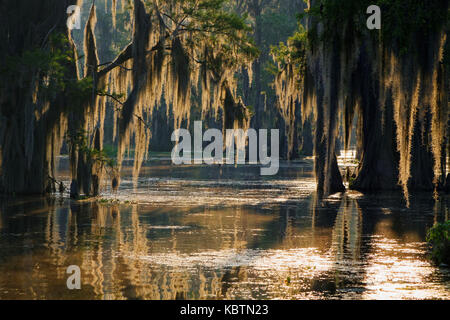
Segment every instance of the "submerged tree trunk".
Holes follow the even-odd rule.
[[[384,72],[379,64],[374,68],[379,68],[377,73],[373,72],[373,64],[377,62],[377,58],[370,54],[371,51],[377,55],[378,49],[366,43],[361,49],[358,65],[352,76],[352,86],[355,91],[361,91],[359,105],[360,120],[357,145],[358,143],[360,150],[360,161],[355,180],[350,182],[350,188],[356,190],[369,192],[398,189],[398,156],[395,141],[395,126],[393,116],[393,105],[392,90],[388,90],[385,94],[384,109],[380,108],[380,94],[379,77]],[[348,124],[352,123],[352,119],[348,119]]]
[[[314,109],[316,123],[314,143],[315,157],[315,171],[317,182],[317,187],[319,195],[327,196],[339,192],[345,192],[342,176],[339,170],[335,151],[336,147],[336,139],[338,134],[339,96],[339,87],[337,84],[341,77],[341,63],[339,55],[340,49],[338,42],[334,42],[330,48],[321,47],[321,49],[309,55],[309,59],[305,84],[305,91],[307,95],[304,100],[304,107]]]

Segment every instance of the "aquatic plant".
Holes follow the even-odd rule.
[[[446,221],[447,222],[437,224],[428,231],[427,236],[427,240],[431,247],[431,257],[434,262],[439,265],[442,264],[450,265],[450,220]]]

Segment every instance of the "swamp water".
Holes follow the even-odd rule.
[[[134,182],[126,169],[117,195],[105,189],[101,198],[94,201],[71,201],[66,195],[49,198],[17,198],[0,200],[0,299],[450,299],[450,269],[434,267],[429,260],[425,239],[427,230],[437,221],[448,219],[450,199],[444,198],[435,203],[428,194],[413,196],[407,209],[400,194],[384,194],[368,196],[353,192],[318,201],[314,193],[315,186],[311,160],[281,163],[278,176],[261,178],[259,166],[230,167],[208,166],[171,166],[169,159],[155,158],[145,167],[138,181]],[[74,264],[81,268],[81,290],[68,290],[66,268]],[[62,169],[61,178],[68,184],[68,172]]]

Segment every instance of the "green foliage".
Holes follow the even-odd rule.
[[[246,22],[245,17],[240,17],[236,14],[225,9],[226,0],[176,0],[176,5],[181,7],[180,13],[167,10],[170,14],[170,19],[178,26],[178,33],[186,32],[191,35],[187,40],[187,44],[194,47],[206,43],[210,46],[223,54],[227,59],[228,64],[234,65],[238,65],[255,58],[259,55],[259,51],[249,35],[252,30],[251,26]],[[170,7],[171,1],[167,1],[166,6]]]
[[[117,155],[117,146],[110,144],[105,144],[103,148],[103,151],[106,156],[112,159],[113,158]]]
[[[91,76],[79,80],[77,79],[66,81],[66,89],[65,91],[67,95],[68,100],[75,110],[81,106],[87,99],[91,99],[92,95],[93,87],[93,80]]]
[[[450,265],[450,220],[436,225],[428,231],[427,240],[432,247],[431,256],[432,260],[437,264],[445,264]]]
[[[62,34],[50,34],[47,47],[37,48],[33,48],[26,51],[20,56],[7,56],[4,63],[0,68],[0,75],[12,81],[15,79],[26,79],[34,75],[36,79],[42,79],[39,83],[39,92],[42,97],[46,97],[50,100],[58,93],[65,92],[71,106],[76,106],[92,95],[93,82],[91,77],[80,80],[71,71],[75,62],[74,57],[74,53],[67,37]]]
[[[255,109],[253,105],[247,105],[246,108],[248,109],[250,116],[254,116],[255,114],[255,110],[253,109]]]
[[[285,43],[281,43],[277,46],[271,46],[271,52],[275,60],[282,68],[288,64],[293,64],[298,68],[300,73],[305,72],[306,62],[306,50],[313,50],[318,42],[330,42],[343,37],[343,28],[347,26],[346,41],[353,43],[355,39],[367,31],[366,23],[368,16],[366,11],[369,6],[374,4],[380,6],[382,13],[382,32],[370,31],[373,36],[386,45],[397,47],[401,55],[418,47],[410,37],[414,34],[420,34],[425,35],[431,32],[436,32],[447,21],[448,15],[446,0],[430,0],[422,1],[408,0],[404,1],[390,0],[350,0],[346,1],[324,0],[318,2],[304,13],[298,15],[299,27],[292,37]],[[309,31],[305,29],[301,23],[305,17],[313,18]],[[447,41],[443,63],[449,65],[450,61],[449,46]],[[268,69],[271,73],[276,74],[281,70],[271,64]],[[317,30],[320,22],[323,26],[323,31],[319,34]]]
[[[356,178],[353,176],[352,175],[349,179],[349,187],[351,190],[354,186],[356,181]]]
[[[448,1],[442,0],[431,0],[417,1],[409,0],[405,1],[379,0],[379,4],[383,13],[382,32],[383,41],[396,44],[399,48],[401,53],[405,53],[409,50],[416,48],[416,43],[412,43],[411,35],[416,34],[420,34],[424,36],[438,31],[447,18],[447,11]]]
[[[323,24],[323,32],[318,35],[315,28],[309,31],[316,35],[309,34],[309,39],[315,37],[322,41],[331,41],[342,36],[344,27],[348,26],[353,32],[352,37],[357,37],[367,32],[366,23],[368,16],[366,12],[367,8],[371,5],[377,5],[381,8],[382,16],[382,28],[380,33],[376,30],[371,31],[372,35],[378,38],[382,43],[393,45],[398,47],[399,51],[403,53],[416,47],[416,43],[413,46],[411,37],[414,33],[424,35],[435,32],[447,21],[448,15],[448,0],[404,0],[400,1],[396,0],[349,0],[345,1],[325,0],[317,2],[309,11],[299,17],[303,18],[307,16],[315,18],[316,24],[320,22]]]
[[[275,75],[282,70],[286,65],[291,64],[296,68],[296,70],[299,74],[300,78],[302,78],[306,71],[306,51],[309,47],[308,33],[302,24],[298,23],[298,28],[294,34],[294,35],[289,38],[286,44],[282,42],[277,46],[271,46],[271,53],[275,61],[280,66],[272,69]]]
[[[99,149],[89,147],[88,139],[87,137],[87,133],[81,130],[75,133],[67,133],[65,139],[67,144],[73,148],[77,148],[79,152],[84,153],[91,162],[99,164],[102,166],[107,166],[114,170],[116,165],[116,161],[108,156],[108,154],[103,150],[97,150]]]
[[[299,24],[297,29],[294,34],[294,35],[289,38],[286,44],[282,42],[277,46],[271,46],[271,52],[274,57],[275,61],[282,64],[297,63],[303,63],[305,56],[305,51],[308,47],[309,44],[308,39],[308,33],[303,26],[304,25]]]
[[[13,77],[24,75],[24,76],[36,73],[45,75],[49,80],[40,84],[43,88],[58,90],[65,89],[65,84],[64,77],[69,64],[73,63],[73,53],[69,45],[68,39],[63,34],[51,34],[49,37],[49,45],[45,48],[33,48],[26,51],[20,56],[6,56],[5,61],[0,70],[0,74]]]

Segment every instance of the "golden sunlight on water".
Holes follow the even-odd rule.
[[[135,183],[127,176],[117,195],[106,192],[105,198],[94,201],[70,201],[67,197],[4,199],[0,202],[0,299],[19,299],[339,299],[450,299],[450,274],[448,269],[433,266],[427,257],[426,230],[435,222],[448,217],[448,198],[434,204],[419,196],[412,200],[409,209],[403,205],[400,195],[364,196],[354,193],[319,201],[315,198],[311,162],[283,163],[278,177],[262,180],[257,173],[260,168],[174,167],[158,164],[146,167],[143,176]],[[68,265],[80,265],[82,276],[82,290],[69,291],[66,286]]]

